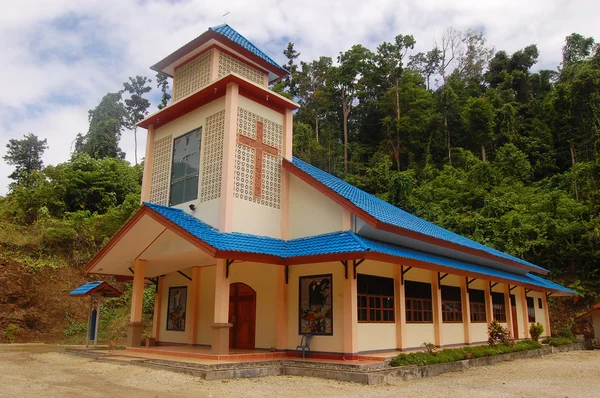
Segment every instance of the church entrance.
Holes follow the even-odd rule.
[[[234,324],[230,329],[229,343],[230,348],[245,349],[255,349],[256,306],[256,292],[246,284],[240,283],[232,283],[230,287],[229,316],[229,323]]]

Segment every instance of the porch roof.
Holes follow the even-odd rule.
[[[197,246],[202,248],[205,254],[213,258],[253,261],[285,265],[334,261],[369,259],[390,262],[454,274],[527,286],[536,290],[546,290],[565,295],[577,294],[571,290],[532,274],[514,274],[506,271],[391,244],[360,236],[351,231],[343,231],[285,241],[280,239],[241,233],[223,233],[194,217],[179,209],[145,202],[137,214],[149,211],[156,222],[160,222],[165,229],[175,231],[188,240],[197,240]],[[98,255],[88,265],[87,272],[98,272],[95,267],[105,251],[116,245],[123,234],[119,232]],[[126,232],[141,218],[135,215],[123,228]],[[123,257],[135,258],[141,255],[126,247],[119,249],[132,251]],[[150,235],[147,240],[153,240]]]

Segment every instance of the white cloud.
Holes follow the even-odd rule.
[[[293,41],[303,60],[311,60],[323,55],[334,57],[357,42],[373,49],[384,40],[390,41],[398,34],[413,34],[417,40],[417,51],[430,49],[434,37],[450,26],[460,29],[484,29],[489,45],[512,52],[531,44],[537,44],[540,51],[539,68],[554,68],[559,64],[564,37],[575,31],[590,37],[598,32],[596,16],[600,14],[600,2],[589,0],[570,2],[555,0],[511,0],[497,1],[467,0],[452,2],[441,0],[318,1],[262,0],[253,1],[225,0],[219,2],[189,1],[56,0],[52,2],[40,0],[7,3],[0,14],[0,49],[3,71],[0,77],[0,151],[3,155],[7,140],[31,132],[48,139],[50,149],[44,158],[46,165],[68,160],[70,146],[77,133],[87,131],[87,110],[94,107],[106,92],[118,90],[129,75],[143,74],[154,77],[148,67],[206,30],[223,22],[222,14],[228,11],[227,22],[278,61],[285,62],[281,53],[288,40]],[[0,161],[0,194],[5,194],[11,168]],[[133,136],[125,131],[121,144],[129,160],[133,162]],[[140,131],[138,153],[143,157],[145,131]]]

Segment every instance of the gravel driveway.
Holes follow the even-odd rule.
[[[0,397],[105,397],[109,396],[134,398],[139,397],[256,397],[269,396],[312,397],[317,396],[340,397],[495,397],[600,397],[600,351],[576,351],[529,359],[501,363],[493,366],[473,368],[465,371],[390,385],[370,386],[312,378],[286,376],[218,381],[205,381],[195,377],[136,366],[97,362],[63,353],[60,347],[40,345],[0,345]]]

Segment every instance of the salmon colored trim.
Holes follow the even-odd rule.
[[[153,123],[156,128],[162,127],[174,120],[208,103],[224,96],[226,92],[226,88],[229,83],[236,83],[242,88],[247,95],[252,95],[259,98],[269,96],[269,102],[275,107],[294,110],[299,108],[299,105],[261,85],[252,82],[236,74],[232,73],[217,80],[200,90],[181,99],[150,115],[136,125],[139,127],[146,128]]]
[[[381,222],[371,215],[334,191],[326,186],[310,175],[294,165],[289,161],[284,159],[282,163],[283,168],[284,168],[346,209],[358,216],[374,228],[417,240],[480,257],[499,262],[522,269],[539,273],[548,274],[540,270],[517,262],[492,255],[476,249],[472,249],[436,238],[385,223]]]
[[[209,30],[163,59],[152,66],[151,69],[155,71],[160,72],[168,66],[189,53],[212,39],[237,52],[243,55],[253,62],[272,72],[277,76],[282,77],[288,74],[286,71],[275,66],[247,50],[240,45],[211,30]]]

